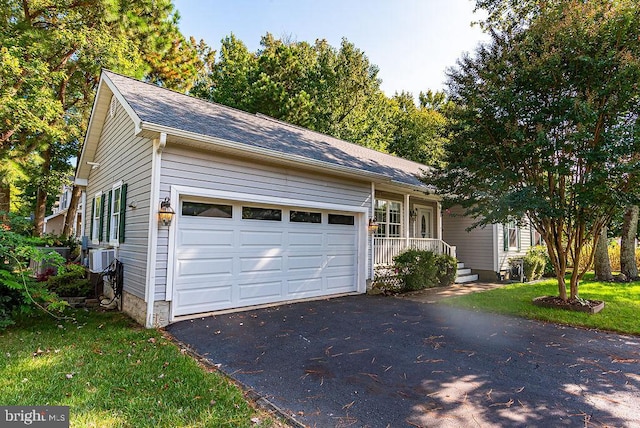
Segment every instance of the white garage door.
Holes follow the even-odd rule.
[[[357,291],[357,213],[261,205],[257,204],[220,201],[196,201],[181,200],[177,234],[173,289],[173,314],[176,316]]]

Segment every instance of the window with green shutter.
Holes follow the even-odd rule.
[[[93,243],[97,243],[101,240],[102,232],[102,221],[103,197],[102,192],[99,192],[94,195],[92,206],[90,237]]]
[[[108,240],[110,244],[116,244],[124,242],[124,226],[126,206],[126,195],[127,185],[121,182],[117,182],[111,189],[109,200],[110,200],[108,214],[109,212],[108,223]]]

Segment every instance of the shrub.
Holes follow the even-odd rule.
[[[394,266],[402,285],[401,291],[413,291],[443,285],[448,285],[452,283],[455,278],[457,267],[457,263],[455,259],[449,256],[436,254],[435,252],[411,249],[400,254],[394,258]]]
[[[539,275],[536,279],[542,276],[547,277],[551,277],[555,276],[555,272],[548,253],[547,248],[543,245],[539,245],[530,247],[527,253],[527,257],[530,254],[535,257],[544,260],[541,271]],[[526,273],[526,267],[525,270]]]
[[[58,296],[65,297],[89,297],[93,291],[89,280],[85,278],[86,274],[83,266],[76,264],[68,264],[61,267],[57,275],[49,277],[47,281],[47,286],[50,291],[55,292]]]
[[[45,283],[36,281],[28,275],[27,265],[30,259],[34,259],[38,261],[45,261],[50,264],[57,265],[61,264],[62,258],[56,253],[46,253],[35,249],[34,244],[41,244],[38,240],[26,237],[12,231],[9,225],[0,223],[0,329],[12,324],[15,316],[19,314],[30,314],[38,307],[53,310],[61,310],[65,307],[65,303],[60,301],[56,296],[48,290]]]
[[[541,246],[542,251],[537,247],[531,247],[523,258],[523,263],[524,275],[528,281],[536,280],[542,277],[545,272],[545,268],[547,264],[548,255],[545,248]]]
[[[435,259],[438,272],[439,286],[447,286],[452,284],[455,280],[457,273],[457,259],[451,256],[443,254],[438,254]]]

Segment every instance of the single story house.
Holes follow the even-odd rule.
[[[445,253],[467,257],[468,239],[460,232],[465,226],[461,218],[443,216],[440,196],[432,194],[418,178],[425,166],[270,118],[222,106],[106,71],[101,76],[74,182],[84,190],[84,231],[92,248],[114,248],[124,268],[123,310],[147,327],[162,326],[175,321],[212,312],[351,293],[364,293],[373,276],[374,266],[390,262],[392,256],[411,246]],[[170,221],[159,221],[159,211],[173,212]],[[372,234],[368,229],[374,218],[379,228]],[[451,235],[450,243],[443,233]]]

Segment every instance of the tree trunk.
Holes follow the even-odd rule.
[[[10,211],[10,185],[6,183],[0,178],[0,220],[5,220],[6,216]]]
[[[597,240],[594,262],[594,266],[596,279],[603,281],[612,281],[613,277],[611,269],[608,251],[608,245],[607,228],[605,225],[601,231],[600,235]]]
[[[51,148],[49,147],[43,152],[43,162],[41,170],[42,174],[41,182],[37,190],[34,223],[33,236],[42,236],[43,232],[44,222],[48,192],[46,182],[50,174],[51,156]]]
[[[66,217],[65,218],[65,222],[62,233],[62,237],[67,237],[71,236],[73,231],[76,226],[77,207],[79,198],[81,194],[81,190],[79,186],[74,185]]]
[[[622,227],[622,233],[620,251],[620,256],[621,272],[630,280],[638,277],[638,270],[635,257],[635,245],[638,225],[639,207],[636,205],[631,205],[626,208]]]

